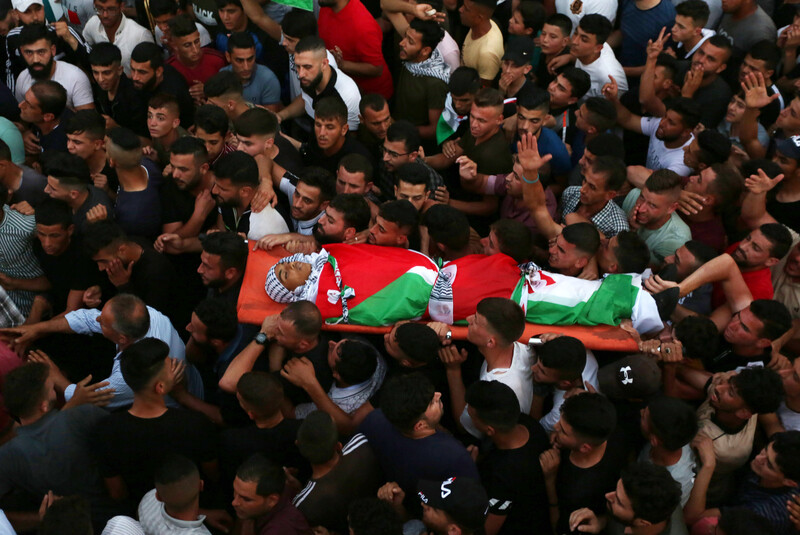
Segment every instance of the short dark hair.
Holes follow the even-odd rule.
[[[236,477],[245,482],[256,482],[256,493],[260,496],[264,497],[275,494],[281,495],[285,487],[285,475],[281,466],[270,460],[260,453],[256,453],[245,461],[237,470]]]
[[[94,44],[89,54],[89,63],[93,66],[101,66],[106,67],[115,64],[121,64],[121,51],[116,45],[106,42],[102,42]]]
[[[110,247],[118,246],[128,241],[128,237],[122,228],[116,222],[105,219],[95,222],[86,226],[82,240],[84,249],[89,256],[93,257],[103,250]]]
[[[297,431],[297,447],[300,453],[310,464],[315,465],[321,464],[331,460],[336,454],[336,447],[339,440],[337,428],[335,423],[330,415],[320,410],[315,410],[306,416]]]
[[[234,268],[243,273],[245,269],[248,256],[248,249],[247,245],[240,235],[234,232],[215,232],[206,235],[202,242],[203,251],[207,253],[220,256],[220,261],[223,269]]]
[[[402,432],[408,432],[412,431],[416,423],[422,418],[433,398],[435,393],[434,386],[427,377],[419,373],[396,376],[386,383],[381,394],[381,409],[389,422]]]
[[[461,66],[454,70],[451,74],[448,86],[450,93],[455,96],[461,96],[467,94],[476,94],[480,90],[481,84],[480,77],[476,69],[471,67]]]
[[[717,48],[722,49],[726,51],[728,55],[728,59],[730,59],[730,56],[733,52],[733,48],[732,43],[727,36],[717,33],[706,40],[705,42]]]
[[[580,440],[593,445],[598,445],[606,441],[611,435],[616,427],[617,419],[616,410],[613,404],[604,395],[593,393],[585,393],[566,398],[561,408],[561,416],[573,429]]]
[[[611,128],[616,124],[617,114],[614,104],[602,97],[590,97],[584,102],[587,112],[586,121],[600,132],[605,132]]]
[[[38,362],[28,362],[9,372],[4,379],[2,391],[5,405],[11,415],[19,420],[33,415],[39,404],[49,396],[49,392],[45,390],[50,368],[46,364]]]
[[[621,471],[621,479],[623,487],[630,501],[635,517],[656,524],[667,521],[675,510],[680,505],[681,497],[681,485],[676,481],[665,467],[649,462],[641,461],[630,465]]]
[[[789,251],[792,245],[792,236],[788,229],[783,225],[779,223],[768,223],[760,225],[759,229],[764,236],[768,239],[771,245],[770,256],[779,259],[783,258]]]
[[[618,158],[624,161],[625,157],[625,150],[624,145],[616,134],[609,132],[602,132],[587,142],[586,146],[586,150],[590,151],[595,157],[605,156]]]
[[[12,154],[10,149],[7,143],[0,138],[0,161],[12,161]]]
[[[701,117],[701,111],[698,103],[691,99],[683,97],[677,97],[665,102],[667,111],[673,111],[679,114],[685,128],[691,130],[695,128],[700,121]]]
[[[322,317],[320,312],[316,305],[309,301],[303,300],[293,302],[286,306],[280,315],[283,319],[292,323],[294,328],[302,337],[309,338],[314,338],[318,337],[322,326]]]
[[[46,225],[44,226],[59,225],[65,229],[73,224],[73,216],[71,208],[66,202],[49,198],[37,205],[35,212],[35,218],[36,224]]]
[[[674,338],[680,341],[683,347],[683,353],[686,358],[698,359],[708,355],[716,355],[719,342],[718,331],[715,324],[708,317],[696,315],[692,315],[685,318],[675,325]]]
[[[138,63],[149,63],[151,68],[154,70],[164,66],[164,62],[163,53],[161,47],[152,42],[142,42],[135,46],[131,53],[131,61],[134,61]]]
[[[605,43],[613,30],[613,26],[607,17],[599,14],[587,14],[580,19],[578,26],[580,29],[589,34],[595,35],[597,44],[601,44]]]
[[[536,353],[543,366],[559,371],[560,380],[573,381],[581,378],[583,371],[586,366],[587,354],[585,346],[579,339],[569,336],[560,336],[549,341],[541,345],[536,348]]]
[[[204,94],[206,98],[214,98],[221,97],[225,95],[236,95],[241,96],[243,92],[243,87],[242,83],[236,74],[231,70],[224,70],[218,72],[206,81],[203,87]]]
[[[105,124],[105,119],[95,110],[87,110],[78,111],[65,122],[65,134],[75,134],[86,133],[91,139],[103,139],[106,131]]]
[[[573,66],[568,66],[559,73],[571,84],[571,96],[578,99],[582,99],[591,87],[591,80],[589,75],[582,69],[577,68]],[[557,14],[553,17],[562,16],[568,19],[566,16]]]
[[[219,133],[225,138],[229,128],[229,120],[223,109],[214,105],[207,104],[197,108],[195,112],[195,127],[203,129],[207,134]]]
[[[730,155],[731,147],[731,141],[727,136],[716,130],[703,130],[696,136],[700,150],[699,161],[708,166],[719,163],[723,163],[727,161]]]
[[[509,386],[499,381],[476,381],[466,390],[466,403],[476,412],[479,419],[484,423],[501,432],[509,432],[518,424],[520,416],[519,402],[516,394]]]
[[[216,162],[213,167],[214,175],[218,178],[230,180],[235,185],[257,187],[260,183],[259,173],[257,164],[254,158],[248,154],[241,151],[235,151],[230,153],[222,155]]]
[[[530,229],[523,223],[517,220],[511,219],[500,219],[491,225],[490,230],[494,231],[496,237],[499,243],[497,245],[501,252],[509,256],[517,262],[521,263],[528,260],[532,251],[533,241]]]
[[[238,330],[238,324],[236,310],[235,306],[229,301],[218,297],[203,300],[196,306],[193,312],[206,327],[207,338],[220,340],[227,343],[234,339]]]
[[[781,59],[782,55],[781,49],[772,41],[766,39],[757,42],[751,46],[747,53],[749,55],[754,59],[764,61],[766,69],[774,71]]]
[[[277,136],[280,129],[277,117],[272,111],[262,108],[253,108],[247,110],[236,118],[233,122],[234,130],[238,136],[249,137],[255,135]]]
[[[353,227],[358,232],[368,229],[371,217],[371,213],[369,205],[363,195],[357,194],[338,194],[329,202],[329,208],[333,208],[343,213],[344,224],[348,227]]]
[[[236,390],[240,399],[248,405],[248,410],[262,417],[268,417],[277,414],[280,410],[284,397],[284,391],[280,379],[274,375],[263,371],[251,371],[242,375],[237,383]]]
[[[490,328],[498,337],[503,344],[509,345],[516,341],[522,336],[525,326],[525,315],[521,307],[516,303],[510,299],[495,297],[489,297],[481,300],[477,306],[477,313],[486,318]]]
[[[147,104],[149,108],[158,109],[165,109],[177,116],[180,112],[180,106],[176,97],[170,94],[160,92],[150,98]]]
[[[517,95],[517,107],[521,107],[530,110],[544,110],[546,113],[550,108],[550,94],[544,89],[529,83],[525,83]]]
[[[753,159],[745,161],[741,166],[741,172],[742,176],[747,177],[758,173],[759,170],[763,170],[770,179],[774,178],[783,172],[780,166],[775,161],[774,163],[771,159],[762,158],[758,159]]]
[[[172,15],[176,15],[178,11],[178,3],[174,0],[150,0],[150,13],[153,18],[168,14]]]
[[[431,47],[431,53],[433,52],[444,37],[445,33],[442,27],[436,21],[432,20],[425,21],[415,18],[411,20],[409,25],[411,29],[421,34],[422,38],[421,37],[422,47]]]
[[[30,45],[40,40],[44,39],[51,45],[55,45],[55,32],[51,32],[44,24],[29,24],[27,25],[23,25],[19,34],[18,46],[21,47]]]
[[[54,151],[46,154],[42,161],[44,174],[56,178],[60,184],[68,187],[74,190],[86,190],[91,182],[90,171],[86,162],[78,156],[66,152]]]
[[[338,165],[350,173],[363,173],[365,183],[371,182],[373,178],[374,167],[367,157],[359,153],[349,153],[341,158]]]
[[[84,535],[92,532],[92,518],[90,505],[86,497],[79,495],[71,495],[56,500],[47,508],[37,532],[38,535]]]
[[[61,116],[66,108],[67,102],[67,93],[65,88],[58,82],[51,80],[41,80],[35,82],[30,88],[37,100],[43,114],[52,114],[57,118]]]
[[[776,434],[772,438],[773,449],[776,454],[776,463],[785,477],[800,483],[800,431],[796,430],[790,430]]]
[[[698,240],[689,240],[684,245],[696,259],[696,265],[695,269],[699,267],[703,264],[718,256],[718,252],[712,247]]]
[[[399,200],[387,201],[380,205],[379,212],[379,216],[388,221],[396,224],[402,229],[407,229],[409,234],[416,230],[418,219],[418,214],[416,208],[407,200],[403,199]]]
[[[783,303],[772,299],[758,299],[751,302],[750,307],[750,311],[764,324],[760,336],[771,340],[775,340],[783,335],[791,328],[792,322],[791,314]]]
[[[354,339],[345,339],[341,346],[341,351],[340,358],[336,363],[334,369],[344,383],[351,386],[363,383],[371,378],[377,368],[377,355],[375,350],[370,344]]]
[[[497,89],[489,87],[481,88],[476,95],[474,101],[474,106],[481,108],[485,108],[489,107],[498,109],[502,109],[504,105],[504,94]]]
[[[426,192],[429,188],[429,177],[428,168],[421,163],[415,162],[409,162],[401,166],[396,170],[394,180],[396,186],[398,186],[401,181],[413,185],[424,185]]]
[[[587,255],[593,256],[598,251],[600,244],[600,236],[596,227],[590,223],[586,222],[580,222],[567,225],[563,228],[561,234],[568,243],[575,245],[578,250]]]
[[[533,35],[535,36],[543,27],[546,15],[546,12],[541,2],[527,0],[523,0],[519,3],[518,8],[523,20],[523,24],[525,28],[530,28],[534,30]]]
[[[395,330],[396,341],[400,349],[409,360],[419,364],[433,364],[438,362],[438,351],[442,346],[435,331],[425,324],[408,322],[400,325]]]
[[[750,367],[742,370],[731,378],[732,383],[750,411],[754,414],[768,414],[776,411],[783,399],[784,393],[782,380],[779,374],[770,368]]]
[[[644,186],[646,188],[651,192],[656,193],[677,193],[680,189],[682,180],[680,176],[674,171],[665,168],[654,171],[646,180]]]
[[[656,61],[656,66],[666,70],[665,77],[669,79],[674,83],[680,83],[676,78],[678,67],[676,59],[668,53],[660,53]]]
[[[723,212],[733,205],[737,205],[743,189],[744,180],[738,169],[734,166],[726,162],[727,163],[717,163],[710,166],[716,176],[709,186],[709,192],[717,197],[717,205]]]
[[[678,450],[690,442],[697,433],[698,427],[697,416],[694,409],[682,400],[665,396],[657,396],[649,401],[647,406],[649,410],[650,418],[649,426],[651,431],[662,443],[667,450],[672,451]]]
[[[298,181],[302,182],[311,187],[320,189],[320,199],[323,201],[329,201],[336,195],[335,184],[335,177],[328,171],[320,167],[306,167],[298,176]]]
[[[451,206],[443,204],[433,204],[423,215],[422,220],[422,224],[428,228],[428,232],[432,240],[437,243],[441,243],[451,250],[456,251],[462,250],[469,244],[470,234],[470,226],[466,215],[459,210]]]
[[[627,167],[622,159],[615,156],[597,156],[593,163],[592,168],[595,173],[599,173],[605,175],[606,180],[605,187],[606,191],[618,191],[623,187],[627,179]],[[621,140],[618,139],[618,143],[622,146]]]
[[[122,351],[120,357],[120,368],[124,380],[134,393],[141,393],[164,368],[166,359],[169,355],[169,346],[161,340],[154,338],[144,338],[132,344]]]
[[[696,27],[704,27],[708,21],[710,14],[710,12],[708,4],[702,0],[688,0],[675,6],[676,14],[690,18]]]
[[[324,52],[326,48],[325,42],[317,34],[305,36],[299,40],[295,47],[295,55],[306,52]]]
[[[405,147],[405,152],[410,152],[418,150],[422,142],[416,127],[409,122],[404,120],[399,120],[391,124],[387,129],[386,140],[390,142],[403,142]]]
[[[544,22],[544,24],[555,26],[559,28],[564,36],[570,36],[572,33],[572,22],[570,18],[563,14],[557,13],[548,17]]]
[[[252,35],[248,32],[234,32],[228,37],[227,48],[228,53],[232,53],[234,49],[243,49],[256,48],[256,45]],[[229,2],[232,0],[224,0],[223,1]]]
[[[324,119],[333,119],[337,120],[343,125],[347,124],[348,114],[348,109],[342,98],[337,95],[331,95],[323,98],[317,101],[314,106],[314,112],[315,118]]]
[[[168,24],[171,33],[173,37],[180,38],[185,37],[193,33],[198,32],[198,30],[193,20],[191,20],[187,15],[179,14],[171,19]]]
[[[165,455],[154,471],[154,481],[157,486],[174,484],[190,477],[195,477],[199,479],[199,470],[196,464],[185,456],[173,453]]]
[[[312,12],[297,8],[293,8],[292,10],[285,14],[280,26],[284,34],[290,36],[299,40],[309,36],[316,36],[318,32],[318,27],[316,18]]]
[[[394,509],[388,502],[374,497],[356,499],[351,502],[348,508],[348,524],[354,535],[402,535],[403,522]]]
[[[359,112],[363,115],[367,108],[377,112],[383,110],[388,103],[385,97],[377,93],[367,93],[361,97],[359,105]]]
[[[169,147],[170,154],[177,155],[191,155],[198,165],[208,163],[208,152],[204,143],[198,138],[188,136],[177,138],[177,140]]]
[[[618,264],[618,268],[621,273],[641,273],[647,268],[650,258],[649,248],[643,239],[634,231],[622,231],[617,234],[618,245],[614,251]]]

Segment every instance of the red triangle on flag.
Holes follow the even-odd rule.
[[[78,15],[75,11],[69,10],[68,11],[68,17],[69,21],[71,24],[80,25],[81,23],[80,19]]]

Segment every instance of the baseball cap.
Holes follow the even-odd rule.
[[[418,494],[422,502],[427,506],[444,511],[458,524],[466,529],[475,530],[481,528],[484,524],[489,503],[488,496],[479,482],[473,479],[464,477],[453,477],[443,481],[422,480],[418,484]]]
[[[602,367],[598,372],[598,384],[601,392],[610,398],[621,399],[640,399],[649,397],[658,392],[661,386],[661,372],[655,359],[645,354],[634,354]]]
[[[534,45],[532,40],[526,37],[518,36],[511,36],[515,38],[509,40],[502,58],[504,60],[509,60],[519,67],[530,63],[532,55],[534,51]]]
[[[800,160],[800,135],[796,135],[788,138],[780,139],[776,141],[776,148],[784,155],[793,159]]]
[[[36,4],[43,5],[43,0],[12,0],[12,4],[14,8],[20,12],[25,12],[32,5]]]

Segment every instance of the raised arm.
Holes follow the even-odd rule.
[[[530,134],[524,134],[518,144],[518,155],[519,161],[523,168],[523,175],[521,179],[523,183],[523,202],[530,212],[541,234],[548,240],[557,236],[561,231],[561,226],[553,220],[548,211],[546,205],[545,193],[539,178],[539,169],[551,159],[551,155],[540,156],[536,137]]]
[[[253,22],[257,26],[264,31],[272,38],[280,42],[282,35],[282,31],[280,25],[265,13],[260,4],[255,0],[242,0],[242,7],[249,20]]]
[[[647,49],[647,57],[643,72],[640,81],[639,101],[644,110],[653,114],[654,116],[663,117],[666,112],[666,108],[662,100],[658,99],[655,92],[655,72],[659,55],[662,53],[664,44],[670,35],[664,27],[655,41],[649,39]]]
[[[745,184],[747,191],[743,199],[741,211],[741,216],[742,220],[748,228],[753,229],[757,228],[766,223],[775,223],[776,221],[767,211],[766,207],[767,199],[767,193],[785,178],[783,174],[778,175],[774,179],[770,179],[762,169],[758,169],[757,174],[752,175],[745,180]]]
[[[617,123],[624,128],[642,134],[641,123],[641,117],[630,112],[619,100],[619,90],[618,85],[613,76],[608,75],[610,82],[605,84],[602,89],[602,93],[605,98],[614,104],[617,112]]]
[[[746,108],[739,126],[739,135],[741,143],[751,158],[764,158],[767,149],[758,141],[758,118],[762,109],[780,96],[777,92],[769,97],[764,76],[760,72],[747,74],[741,86],[745,93]]]

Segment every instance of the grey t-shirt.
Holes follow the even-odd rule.
[[[721,20],[718,33],[729,38],[734,46],[735,56],[739,58],[743,58],[746,52],[756,43],[762,40],[769,40],[774,42],[777,38],[777,29],[774,23],[768,14],[759,6],[753,14],[740,20],[734,20],[731,14],[724,14]]]
[[[22,171],[22,175],[20,184],[16,191],[14,191],[11,199],[10,204],[15,204],[19,202],[25,201],[35,208],[42,202],[50,197],[44,191],[47,184],[47,180],[45,176],[33,169],[25,165],[21,165]]]

